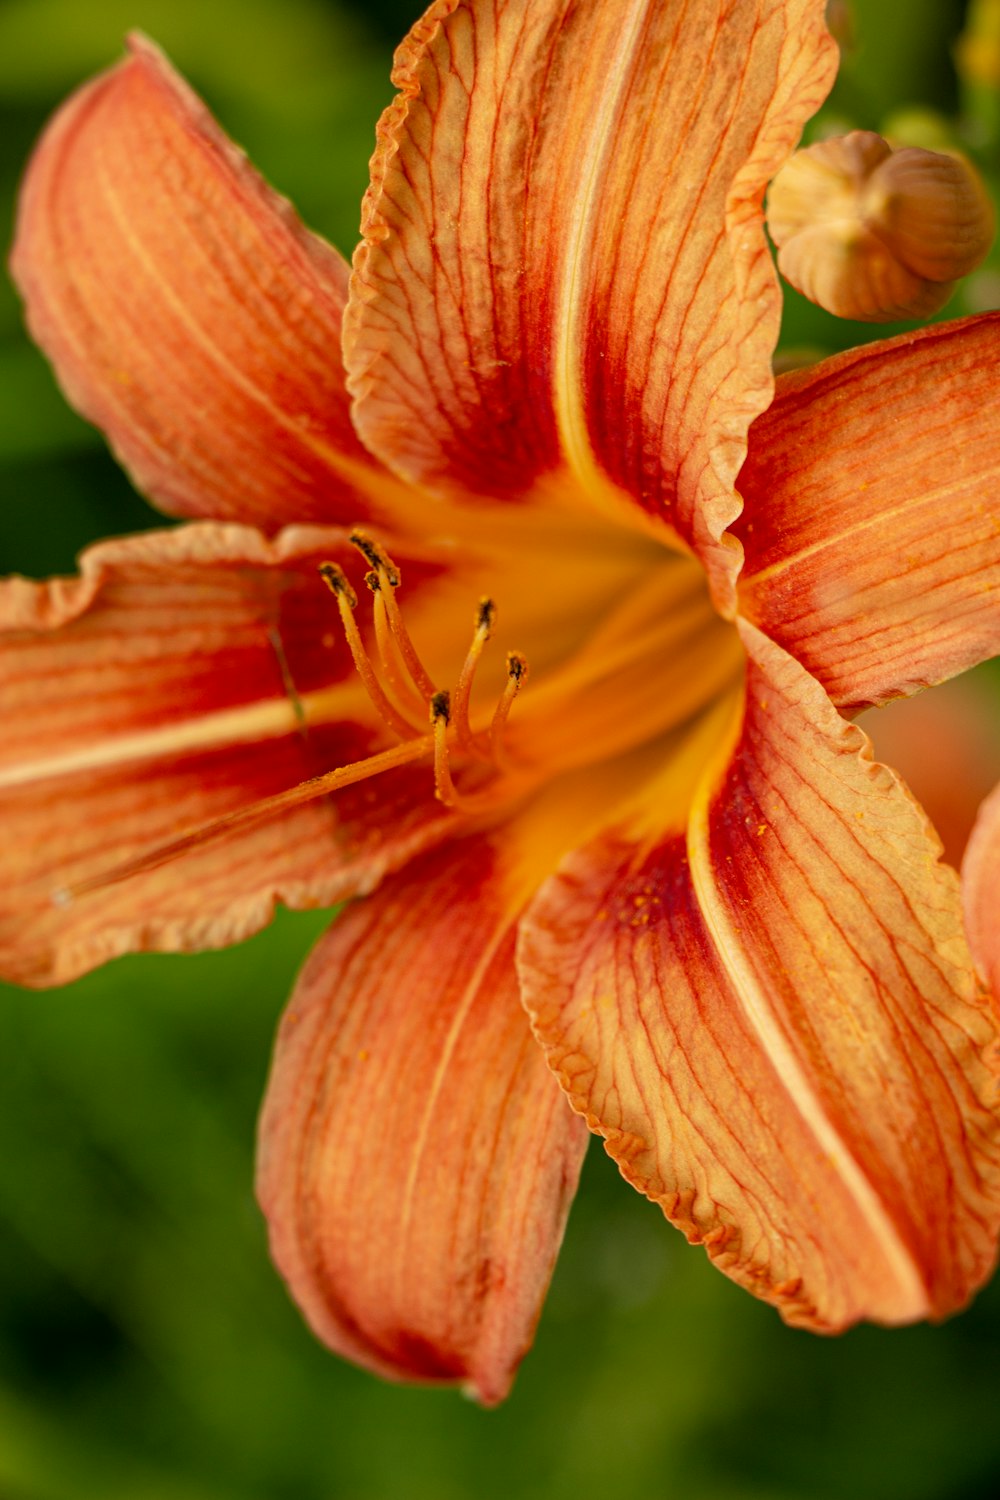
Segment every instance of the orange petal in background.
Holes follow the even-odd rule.
[[[930,818],[944,846],[945,858],[958,869],[981,803],[1000,778],[1000,722],[997,715],[996,678],[988,671],[963,675],[912,697],[897,699],[862,716],[859,723],[872,740],[876,757],[899,773]]]
[[[995,1111],[994,1023],[977,987],[963,933],[956,876],[936,859],[936,845],[918,808],[887,769],[870,762],[862,733],[841,721],[816,683],[752,627],[742,631],[750,658],[745,714],[732,759],[697,795],[689,828],[638,829],[600,840],[569,859],[528,910],[519,957],[525,996],[551,1063],[624,1172],[733,1278],[777,1305],[788,1322],[832,1332],[862,1317],[895,1324],[960,1307],[992,1269],[1000,1210],[1000,1128]]]
[[[737,509],[732,492],[749,422],[771,397],[770,358],[778,327],[780,297],[763,237],[760,204],[763,188],[832,82],[836,51],[823,29],[820,0],[782,0],[768,4],[698,0],[678,7],[633,0],[617,5],[529,0],[514,7],[483,0],[439,0],[400,47],[394,78],[402,93],[382,118],[345,327],[345,354],[360,434],[385,463],[410,478],[505,498],[525,496],[536,476],[568,466],[590,491],[606,492],[593,460],[645,509],[691,533],[716,537]]]
[[[962,870],[967,930],[971,947],[985,979],[992,989],[994,1000],[1000,1014],[1000,784],[982,804],[967,848]]]
[[[519,1001],[513,959],[513,914],[499,902],[493,847],[477,837],[431,853],[370,899],[346,911],[311,955],[282,1023],[260,1129],[259,1198],[270,1223],[272,1255],[314,1331],[331,1347],[366,1367],[398,1379],[464,1383],[485,1405],[501,1401],[531,1340],[559,1246],[588,1136],[546,1068]]]
[[[130,58],[78,91],[54,118],[31,160],[23,189],[12,265],[33,337],[48,354],[70,401],[102,430],[137,484],[160,508],[175,514],[244,521],[272,530],[292,521],[354,521],[385,512],[396,486],[366,455],[351,426],[338,349],[348,270],[340,255],[302,227],[288,204],[265,185],[152,43],[133,37]]]
[[[385,746],[349,662],[331,599],[315,574],[318,560],[345,553],[344,535],[331,529],[291,528],[271,543],[249,528],[195,522],[172,531],[102,544],[84,555],[81,578],[42,585],[15,578],[0,586],[0,781],[6,876],[0,911],[0,965],[5,976],[24,984],[60,983],[121,952],[154,948],[190,950],[233,942],[267,924],[278,898],[296,907],[319,906],[374,886],[382,874],[451,828],[454,819],[433,798],[429,766],[406,767],[292,810],[197,849],[148,873],[56,905],[61,891],[141,856],[208,822]],[[419,595],[419,567],[411,563],[407,579]]]
[[[1000,411],[996,394],[1000,370],[1000,312],[933,327],[849,352],[779,379],[776,402],[751,430],[749,456],[738,483],[747,505],[736,530],[747,551],[740,592],[742,610],[819,678],[837,704],[849,709],[904,694],[962,671],[1000,652]]]

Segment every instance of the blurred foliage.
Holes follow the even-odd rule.
[[[286,915],[267,932],[227,954],[126,960],[54,994],[3,991],[0,1007],[0,1500],[451,1500],[510,1495],[543,1500],[653,1500],[687,1492],[715,1500],[988,1500],[1000,1486],[1000,1283],[967,1314],[940,1329],[858,1330],[829,1342],[791,1331],[720,1276],[623,1183],[595,1145],[537,1340],[508,1405],[487,1415],[452,1394],[388,1387],[332,1359],[309,1337],[270,1266],[251,1188],[253,1128],[275,1022],[298,965],[326,917]],[[92,0],[0,0],[0,196],[9,215],[17,173],[45,116],[68,89],[119,54],[123,31],[136,25],[157,38],[271,179],[297,202],[308,221],[350,251],[376,115],[387,100],[390,48],[420,7],[397,0]],[[5,285],[0,305],[0,564],[35,574],[68,568],[81,545],[102,534],[162,523],[133,493],[92,431],[67,410],[40,358],[22,337],[15,295]],[[961,80],[949,62],[966,14],[958,0],[857,0],[841,83],[814,128],[880,125],[912,108],[945,121],[998,189],[997,96],[982,60],[990,38],[964,44]],[[782,345],[829,350],[873,337],[789,296]],[[1000,303],[996,253],[948,313]],[[977,25],[991,25],[990,0],[979,0]]]

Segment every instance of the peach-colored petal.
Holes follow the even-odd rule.
[[[429,765],[400,767],[372,784],[360,784],[192,850],[154,870],[66,900],[61,894],[241,807],[382,748],[387,742],[352,674],[333,602],[315,572],[318,560],[344,553],[343,534],[329,528],[291,528],[272,542],[243,526],[194,523],[176,530],[102,544],[84,555],[81,578],[38,585],[17,578],[0,586],[0,800],[4,831],[0,887],[0,963],[5,976],[30,985],[63,981],[120,952],[146,948],[191,949],[233,942],[267,923],[278,900],[299,907],[322,905],[373,886],[417,849],[447,833],[455,821],[434,799]],[[419,570],[411,565],[407,578],[419,590]]]
[[[59,111],[36,149],[24,182],[12,268],[26,302],[30,330],[52,361],[69,400],[104,432],[139,487],[162,508],[176,514],[251,522],[271,530],[291,521],[351,521],[385,510],[398,486],[364,451],[351,425],[339,349],[348,268],[338,253],[303,228],[288,204],[266,186],[155,47],[133,37],[128,59],[78,91]]]
[[[545,1066],[519,1002],[514,966],[512,914],[498,897],[494,848],[484,839],[468,839],[433,853],[341,917],[314,951],[283,1019],[260,1129],[259,1197],[270,1224],[272,1254],[315,1333],[334,1349],[369,1369],[402,1380],[462,1382],[486,1405],[501,1401],[531,1340],[557,1252],[587,1138]]]
[[[962,869],[962,877],[967,931],[971,948],[1000,1008],[1000,784],[983,803],[967,847]]]
[[[990,313],[857,349],[779,379],[776,401],[751,429],[749,457],[738,481],[746,507],[737,529],[747,551],[739,594],[744,612],[816,675],[836,702],[850,709],[908,692],[949,677],[1000,651],[1000,313]]]
[[[738,508],[731,486],[743,455],[747,425],[771,396],[770,358],[778,327],[779,299],[760,224],[762,190],[831,82],[835,59],[818,0],[688,0],[683,4],[549,0],[438,0],[398,51],[394,79],[402,92],[381,121],[345,327],[345,353],[358,428],[369,447],[400,473],[433,485],[506,498],[526,495],[540,475],[568,470],[599,501],[614,482],[650,514],[670,521],[710,551]]]
[[[626,1174],[732,1277],[774,1304],[791,1323],[833,1332],[862,1317],[891,1323],[944,1314],[962,1304],[992,1269],[1000,1221],[1000,1152],[994,1023],[978,987],[964,938],[956,875],[936,859],[937,845],[918,809],[889,770],[872,762],[862,733],[839,718],[817,684],[758,631],[743,629],[749,660],[744,717],[695,792],[689,826],[626,828],[580,852],[546,885],[525,918],[520,961],[525,997],[552,1066]]]

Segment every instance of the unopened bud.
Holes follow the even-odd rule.
[[[786,279],[806,297],[837,316],[871,322],[927,317],[944,306],[956,283],[984,259],[993,240],[994,218],[991,202],[973,166],[961,156],[913,148],[895,150],[873,132],[854,132],[821,142],[795,154],[772,182],[768,205],[768,226],[778,250],[778,267]]]

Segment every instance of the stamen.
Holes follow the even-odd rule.
[[[387,694],[403,718],[407,720],[415,731],[421,732],[426,722],[426,701],[419,698],[408,680],[400,673],[398,653],[389,623],[379,573],[373,570],[366,574],[365,581],[373,595],[373,614],[376,642]]]
[[[391,588],[398,588],[401,583],[401,574],[380,544],[363,532],[356,528],[349,534],[349,541],[358,549],[375,572],[384,574]]]
[[[431,720],[433,728],[435,795],[447,807],[456,807],[460,799],[451,775],[447,737],[450,719],[450,700],[448,692],[439,692],[431,700]]]
[[[414,726],[397,709],[389,699],[378,680],[364,647],[353,613],[357,605],[357,597],[341,568],[334,563],[326,562],[319,565],[319,573],[336,598],[348,645],[357,671],[374,706],[387,725],[403,740],[411,739]]]
[[[416,688],[426,700],[434,693],[434,684],[419,658],[407,631],[396,601],[394,589],[382,590],[382,597],[384,601],[390,627],[404,663]]]
[[[343,597],[351,610],[357,608],[358,599],[346,575],[338,564],[326,561],[318,565],[318,572],[331,591],[339,599]]]
[[[453,700],[452,713],[458,743],[466,753],[482,759],[490,759],[489,755],[477,742],[471,727],[469,716],[471,690],[477,666],[484,647],[491,635],[496,613],[494,604],[487,596],[479,600],[476,623],[471,644],[460,673]]]
[[[481,791],[468,793],[460,791],[455,785],[451,773],[448,738],[452,717],[451,697],[446,691],[433,694],[431,705],[434,747],[435,796],[446,806],[456,811],[472,815],[497,812],[501,808],[524,793],[526,784],[511,781],[495,780]]]
[[[518,653],[510,652],[507,657],[507,680],[490,726],[490,740],[491,758],[497,767],[502,770],[508,767],[509,761],[504,744],[504,737],[507,721],[515,698],[528,674],[528,665],[526,659]]]
[[[376,573],[389,586],[378,591],[385,605],[390,628],[406,669],[423,700],[428,702],[435,690],[434,683],[424,667],[408,634],[395,598],[395,590],[401,585],[401,573],[378,543],[359,530],[350,532],[349,540],[362,554]]]

